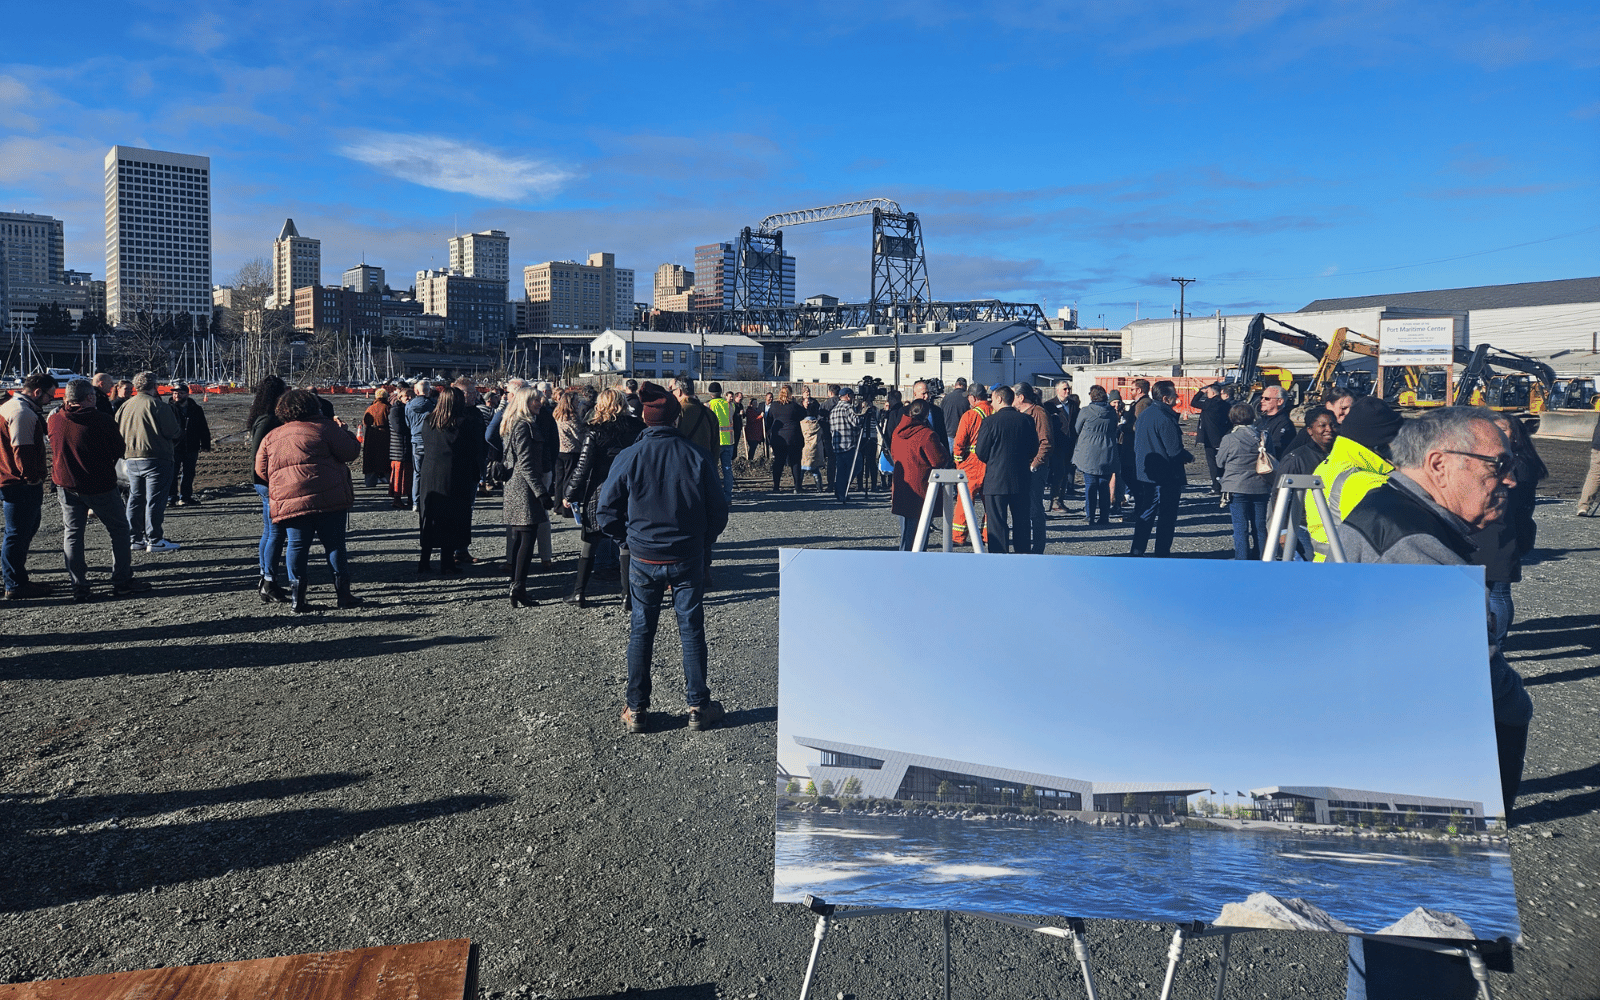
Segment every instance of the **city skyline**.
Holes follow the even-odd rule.
[[[933,296],[948,299],[993,296],[1057,307],[1076,300],[1085,326],[1170,314],[1176,273],[1199,278],[1187,293],[1193,314],[1296,308],[1317,297],[1566,278],[1597,272],[1600,244],[1583,224],[1600,206],[1594,163],[1596,26],[1577,3],[1514,11],[1435,4],[1353,11],[1239,6],[1217,12],[1155,6],[1037,13],[930,3],[911,9],[833,11],[822,26],[803,12],[762,12],[712,4],[719,31],[709,35],[668,12],[416,8],[377,32],[366,17],[332,10],[314,24],[247,7],[144,8],[61,35],[43,10],[20,9],[12,20],[31,45],[0,65],[0,208],[63,218],[68,270],[104,269],[100,157],[114,144],[192,152],[213,161],[213,281],[269,251],[285,217],[318,239],[334,272],[364,260],[397,276],[445,266],[450,236],[503,229],[513,241],[509,270],[604,249],[643,275],[665,262],[692,266],[693,247],[728,239],[769,213],[870,196],[891,196],[924,219]],[[860,221],[786,229],[784,248],[801,260],[795,297],[865,298],[868,227]],[[790,85],[773,90],[715,77],[702,91],[692,68],[780,42],[797,67]],[[666,126],[647,99],[677,72],[695,101],[694,125]],[[919,68],[915,88],[891,88],[882,45],[891,36]],[[547,69],[535,101],[524,102],[520,75],[529,58]]]

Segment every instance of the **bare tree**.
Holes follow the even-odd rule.
[[[232,305],[224,313],[222,331],[227,348],[239,361],[239,378],[245,385],[255,385],[268,374],[282,374],[288,342],[293,332],[293,317],[290,309],[267,308],[267,300],[272,292],[272,276],[270,264],[259,256],[242,264],[231,277]]]

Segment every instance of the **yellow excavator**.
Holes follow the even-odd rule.
[[[1371,377],[1369,372],[1345,370],[1341,361],[1346,351],[1376,358],[1377,345],[1374,339],[1342,327],[1328,340],[1258,312],[1248,325],[1241,350],[1236,384],[1252,398],[1271,382],[1279,385],[1299,401],[1320,399],[1329,388],[1347,386],[1361,394],[1371,391]],[[1263,342],[1268,340],[1293,347],[1319,359],[1316,371],[1309,379],[1297,378],[1286,369],[1275,366],[1260,366],[1258,360]],[[1268,329],[1269,322],[1284,329]]]
[[[1463,369],[1455,387],[1446,386],[1443,371],[1406,367],[1404,371],[1405,388],[1398,393],[1397,404],[1408,408],[1425,408],[1449,405],[1485,406],[1500,412],[1541,412],[1551,407],[1551,396],[1556,383],[1554,370],[1548,365],[1529,357],[1484,344],[1470,350],[1462,347],[1453,348],[1455,363]]]

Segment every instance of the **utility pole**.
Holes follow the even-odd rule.
[[[1184,308],[1186,286],[1197,279],[1174,277],[1169,280],[1180,284],[1179,328],[1178,349],[1178,362],[1181,369],[1185,364],[1183,335],[1184,327]]]

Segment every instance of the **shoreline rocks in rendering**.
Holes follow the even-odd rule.
[[[1303,898],[1281,899],[1270,893],[1262,891],[1251,894],[1243,903],[1226,903],[1214,923],[1218,926],[1245,927],[1280,930],[1319,931],[1347,934],[1360,934],[1359,930],[1344,923]]]

